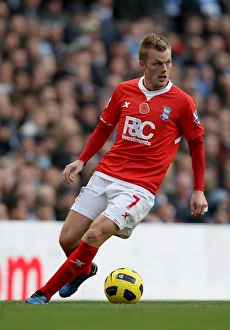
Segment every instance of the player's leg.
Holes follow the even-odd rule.
[[[99,215],[91,225],[88,231],[84,234],[82,239],[79,243],[77,248],[67,259],[58,270],[44,286],[39,290],[34,293],[26,302],[32,304],[38,304],[47,303],[55,293],[59,290],[66,284],[81,274],[83,270],[89,269],[89,273],[91,270],[88,268],[90,267],[99,247],[110,237],[116,233],[119,229],[117,225],[103,215]]]
[[[108,186],[106,182],[106,195],[110,202],[104,211],[98,216],[96,218],[84,235],[77,248],[68,258],[66,261],[42,289],[44,291],[41,304],[49,301],[53,294],[59,290],[61,283],[65,284],[81,274],[84,271],[89,274],[92,268],[92,261],[101,245],[111,236],[118,234],[122,237],[128,237],[136,226],[151,208],[154,202],[154,196],[145,192],[133,189],[132,187],[124,189],[124,185],[110,184]],[[80,212],[92,219],[92,202],[95,198],[91,199],[91,209],[89,210],[88,205],[83,197],[83,193],[80,205],[77,206]],[[96,195],[99,195],[98,190],[103,187],[103,180],[97,185],[97,189],[92,192]],[[102,203],[94,203],[94,214],[97,207],[102,207]],[[87,194],[92,191],[90,189]],[[43,301],[44,296],[46,301]],[[34,302],[26,301],[32,303]]]
[[[107,202],[107,197],[105,193],[106,188],[108,184],[105,180],[94,175],[93,175],[86,187],[82,187],[82,188],[72,207],[66,220],[61,231],[59,239],[60,244],[67,257],[75,250],[81,238],[88,229],[92,223],[102,211],[106,208]]]
[[[68,260],[73,253],[77,253],[77,251],[85,251],[80,253],[96,254],[97,250],[94,246],[90,249],[93,251],[87,251],[87,244],[85,247],[83,241],[80,245],[79,240],[92,223],[92,220],[96,219],[99,214],[106,208],[107,202],[107,198],[105,191],[109,181],[104,180],[93,175],[87,186],[82,188],[72,207],[70,212],[62,229],[59,240],[62,247],[67,257],[66,263],[64,263],[62,268],[68,268],[64,273],[65,276],[59,276],[63,270],[61,269],[55,273],[52,279],[53,282],[58,281],[52,290],[53,284],[48,285],[47,294],[48,298],[38,290],[46,302],[49,300],[52,295],[49,291],[49,286],[51,286],[51,291],[54,292],[58,288],[57,290],[61,289],[60,295],[63,297],[69,296],[75,292],[83,281],[96,273],[97,269],[96,265],[89,262],[84,268],[82,264],[77,273],[73,270],[71,268],[77,260],[71,262]],[[35,292],[35,300],[33,296],[26,301],[29,303],[44,303],[41,299],[37,298]],[[74,278],[73,287],[71,282]]]
[[[105,211],[100,215],[96,219],[89,228],[89,229],[83,236],[81,242],[82,243],[99,248],[107,239],[113,235],[116,235],[122,238],[126,238],[131,235],[132,231],[153,205],[154,198],[148,194],[137,191],[133,188],[124,190],[124,187],[116,184],[113,184],[106,188],[109,196],[109,203]],[[69,283],[58,292],[63,298],[71,295],[76,292],[79,286],[85,279],[79,276]],[[94,269],[92,266],[91,273],[86,276],[86,280],[90,276]],[[79,259],[81,260],[81,255],[79,255]]]
[[[68,259],[70,255],[77,247],[83,234],[87,231],[90,225],[92,224],[92,220],[81,214],[75,211],[71,210],[62,228],[59,238],[59,242]],[[82,283],[92,276],[96,275],[98,268],[96,264],[92,262],[91,269],[89,272],[87,269],[65,285],[59,290],[59,295],[63,298],[69,297],[76,292]]]
[[[116,235],[122,238],[126,238],[131,235],[132,231],[152,206],[154,198],[144,193],[137,191],[132,188],[124,190],[124,186],[111,185],[111,189],[107,188],[107,192],[110,201],[105,211],[100,215],[96,219],[89,228],[89,229],[83,236],[81,242],[86,244],[89,246],[93,246],[99,248],[107,239],[113,235]],[[59,291],[60,297],[68,297],[77,291],[80,284],[91,275],[95,268],[91,266],[91,273],[85,277],[78,277],[66,285]],[[79,260],[85,256],[78,255]],[[119,226],[118,228],[117,222]]]
[[[99,246],[103,244],[103,242],[113,235],[113,233],[118,231],[118,227],[104,216],[99,215],[91,225],[88,231],[84,234],[82,238],[82,242],[84,242],[89,245],[99,248]],[[90,267],[84,267],[81,273],[79,274],[72,280],[63,286],[59,291],[59,295],[63,298],[69,297],[77,291],[79,287],[84,281],[93,276],[97,274],[97,266],[93,261]]]
[[[83,236],[76,249],[71,254],[65,262],[48,282],[45,286],[41,288],[49,299],[59,290],[70,281],[77,279],[80,275],[87,276],[93,271],[92,262],[100,246],[110,237],[116,233],[119,229],[116,224],[104,216],[100,214],[92,223],[87,232]]]
[[[82,237],[84,234],[88,229],[92,223],[92,220],[81,214],[75,211],[71,210],[70,211],[63,225],[59,238],[59,242],[61,246],[67,257],[75,250]]]
[[[74,251],[77,247],[80,240],[83,235],[87,230],[92,223],[92,220],[96,219],[99,214],[105,209],[107,202],[107,198],[104,192],[108,183],[101,178],[93,177],[90,181],[87,187],[83,188],[80,193],[72,207],[72,211],[67,218],[60,235],[59,242],[65,253],[68,258]],[[59,295],[63,298],[69,297],[78,290],[79,286],[86,280],[96,274],[98,269],[96,264],[92,262],[92,264],[88,267],[84,267],[81,274],[76,276],[75,278],[65,285],[59,290]]]
[[[87,244],[98,248],[109,238],[114,235],[118,232],[119,228],[116,224],[116,223],[107,218],[104,214],[100,214],[93,222],[86,233],[83,235],[82,240],[83,241]]]

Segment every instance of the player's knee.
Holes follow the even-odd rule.
[[[66,246],[66,241],[65,241],[63,236],[61,234],[59,237],[59,243],[62,248],[65,248]]]
[[[96,229],[92,228],[93,229],[90,229],[86,232],[85,237],[87,241],[92,243],[96,243],[102,235],[102,234],[101,230]]]
[[[72,247],[69,245],[71,245],[66,235],[60,234],[59,239],[59,243],[62,248],[62,249],[66,250]]]
[[[83,238],[83,239],[86,243],[90,245],[96,246],[100,247],[99,246],[104,243],[103,242],[107,240],[108,236],[109,236],[108,233],[103,230],[103,228],[98,228],[98,227],[96,228],[90,228],[85,234]]]

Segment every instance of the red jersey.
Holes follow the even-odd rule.
[[[141,186],[155,194],[159,188],[170,164],[173,160],[178,149],[182,134],[188,142],[204,134],[204,131],[199,121],[194,100],[190,96],[174,85],[169,81],[168,85],[163,89],[152,91],[148,90],[143,86],[143,77],[124,82],[118,85],[101,116],[100,120],[106,124],[115,128],[118,123],[116,139],[112,148],[105,155],[98,164],[97,170],[113,177]]]

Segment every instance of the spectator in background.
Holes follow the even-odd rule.
[[[6,205],[8,209],[9,216],[9,220],[17,221],[20,220],[27,220],[28,212],[28,210],[26,202],[23,198],[19,198],[14,195],[14,196],[9,197],[6,202]]]
[[[229,160],[230,152],[230,110],[227,108],[222,108],[218,115],[219,128],[220,138],[220,143],[219,158],[223,163],[223,167],[225,167],[224,163],[226,162],[229,163],[228,158]]]
[[[209,211],[210,217],[208,221],[208,222],[220,224],[229,224],[230,222],[230,192],[227,190],[223,188],[216,188],[209,192],[209,198],[210,206]]]
[[[120,0],[118,1],[114,1],[114,14],[115,18],[119,21],[124,20],[133,21],[137,20],[141,17],[151,16],[158,17],[165,16],[164,13],[164,1],[156,0],[154,2],[150,0]],[[126,9],[129,8],[129,10]]]
[[[55,207],[56,203],[56,193],[54,187],[50,186],[52,185],[45,184],[41,184],[37,190],[36,195],[36,204],[41,205],[47,205],[52,207],[53,208]]]
[[[16,198],[24,201],[27,209],[27,213],[26,220],[33,220],[35,215],[35,208],[36,194],[35,189],[31,183],[23,182],[19,182],[12,192],[13,194]],[[9,198],[10,199],[11,199],[10,195]]]
[[[229,192],[230,192],[230,156],[228,153],[228,155],[224,160],[222,163],[221,172],[221,186]]]
[[[146,217],[145,216],[144,222],[159,223],[174,223],[179,221],[176,218],[176,210],[175,206],[171,203],[169,201],[167,196],[164,192],[160,190],[156,197],[154,206],[150,211]]]
[[[78,179],[73,187],[69,187],[69,186],[64,184],[60,185],[60,186],[57,192],[57,202],[55,208],[55,213],[56,219],[60,221],[64,221],[69,212],[70,208],[72,205],[76,197],[76,194],[80,192],[81,182],[80,177],[78,177]]]
[[[210,218],[210,222],[216,224],[230,224],[230,213],[229,209],[227,209],[220,205],[221,206],[217,206],[212,212],[212,216]]]
[[[220,139],[218,134],[210,133],[209,133],[205,135],[206,157],[206,168],[208,168],[213,167],[215,171],[218,171],[218,159],[220,147]]]
[[[38,202],[36,202],[35,207],[35,219],[33,220],[51,221],[52,221],[56,220],[55,216],[55,212],[53,207],[49,205],[45,204],[42,204]]]
[[[1,94],[9,96],[11,96],[14,90],[13,83],[14,75],[13,77],[14,71],[14,67],[11,61],[7,60],[3,60],[1,66],[0,86],[0,90]]]
[[[155,213],[160,222],[165,223],[173,223],[178,222],[176,218],[176,209],[173,205],[172,203],[168,202],[165,203],[157,206]]]
[[[94,129],[95,129],[98,122],[99,116],[99,110],[96,104],[92,103],[86,103],[82,108],[80,113],[79,114],[79,118],[83,132],[86,134],[91,133],[93,133]]]
[[[178,220],[180,222],[192,223],[202,221],[198,217],[194,219],[189,212],[190,198],[193,187],[193,183],[192,178],[190,173],[186,171],[178,171],[178,174],[176,174],[174,183],[175,187],[173,193],[169,196],[169,200],[171,204],[175,207],[176,212],[175,216]]]
[[[68,146],[69,141],[70,141],[76,137],[77,143],[76,149],[77,147],[79,153],[82,148],[81,141],[81,127],[79,122],[74,117],[70,116],[66,116],[61,118],[58,123],[54,126],[50,132],[50,136],[57,142],[53,149],[51,155],[51,159],[53,164],[59,169],[63,169],[72,157],[70,148],[74,147],[72,144]]]
[[[4,203],[6,202],[6,199],[10,194],[12,192],[17,180],[17,178],[15,172],[15,164],[12,164],[8,159],[1,157],[0,158],[0,201]]]
[[[7,206],[2,202],[0,202],[0,220],[9,220],[9,216]]]
[[[53,167],[51,166],[43,171],[42,175],[41,184],[47,185],[53,188],[55,192],[57,192],[62,183],[62,173],[57,167]]]

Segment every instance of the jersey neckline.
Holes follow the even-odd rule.
[[[148,100],[155,96],[157,96],[163,94],[167,92],[171,89],[173,84],[172,83],[169,79],[169,81],[166,87],[163,88],[158,90],[152,91],[149,90],[145,88],[144,83],[143,85],[144,76],[142,76],[139,81],[138,84],[138,86],[142,92],[146,95],[146,97]]]

